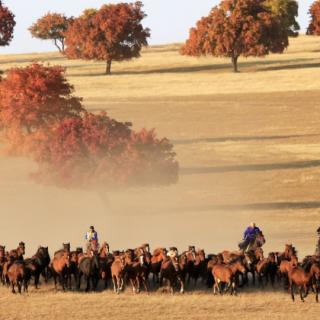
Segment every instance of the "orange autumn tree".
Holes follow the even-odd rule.
[[[6,7],[2,4],[2,1],[0,1],[0,46],[8,46],[11,41],[13,37],[13,33],[14,29],[16,23],[14,18],[15,18],[14,14]]]
[[[86,10],[83,15],[74,20],[66,32],[66,48],[65,53],[68,58],[73,59],[80,59],[106,61],[106,74],[111,74],[111,69],[112,61],[121,61],[128,60],[139,57],[142,47],[148,45],[147,39],[151,36],[148,28],[144,28],[141,22],[147,16],[142,10],[143,5],[140,1],[135,3],[124,3],[104,5],[98,10]]]
[[[33,64],[24,68],[13,68],[8,71],[6,77],[1,78],[0,85],[0,127],[4,136],[7,137],[14,148],[19,148],[24,139],[40,130],[46,130],[55,123],[62,120],[66,117],[79,116],[83,109],[80,98],[73,96],[73,86],[68,83],[64,75],[65,69],[59,66],[50,67],[39,64]]]
[[[307,29],[307,34],[310,35],[320,35],[320,0],[316,0],[311,6],[309,10],[309,15],[311,16],[311,20],[309,25]]]
[[[56,13],[49,13],[44,16],[36,21],[29,29],[33,37],[38,38],[44,40],[52,40],[54,44],[60,52],[64,52],[64,48],[65,34],[68,28],[70,23],[72,22],[72,18],[69,18],[62,14]]]
[[[270,9],[265,4],[265,0],[222,0],[220,4],[212,9],[208,17],[204,17],[198,21],[196,27],[191,29],[189,38],[184,46],[181,50],[181,54],[193,56],[210,55],[221,57],[227,57],[231,58],[234,71],[238,73],[238,59],[241,55],[245,57],[252,56],[264,56],[270,53],[282,53],[288,45],[288,36],[287,29],[284,28],[280,18],[274,15]]]
[[[40,145],[34,155],[39,164],[39,170],[36,175],[37,180],[48,181],[63,187],[110,187],[114,188],[134,185],[167,184],[176,183],[178,176],[178,166],[172,144],[166,139],[157,139],[154,130],[149,131],[145,129],[138,132],[132,131],[130,123],[122,123],[110,118],[104,113],[97,115],[86,112],[82,118],[66,118],[53,128],[50,137],[46,143]]]
[[[38,163],[39,170],[34,176],[39,181],[66,187],[92,188],[99,187],[127,187],[133,185],[174,184],[178,178],[178,166],[172,144],[165,138],[158,139],[154,130],[143,129],[139,131],[132,130],[131,123],[123,123],[109,117],[104,112],[98,115],[87,112],[82,105],[82,99],[73,95],[73,87],[66,81],[64,68],[57,66],[50,67],[39,64],[35,64],[22,68],[15,68],[8,70],[6,76],[0,78],[0,133],[11,152],[17,155],[29,156]]]

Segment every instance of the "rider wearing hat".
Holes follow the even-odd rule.
[[[87,232],[85,236],[86,244],[87,251],[93,250],[97,250],[98,248],[98,235],[96,231],[95,230],[94,226],[90,226],[90,228],[88,232]]]

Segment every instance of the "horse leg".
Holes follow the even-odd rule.
[[[234,280],[232,283],[231,295],[234,294],[232,295],[237,295],[236,288],[236,284]]]
[[[34,280],[35,289],[38,289],[40,275],[37,271],[35,274],[35,282]]]
[[[81,283],[82,273],[81,270],[78,275],[78,277],[77,281],[78,279],[77,284],[77,288],[79,291],[81,287]]]
[[[18,280],[17,283],[18,289],[18,293],[21,294],[22,284],[20,280]]]
[[[90,288],[90,276],[86,275],[86,283],[87,283],[86,287],[85,292],[89,292]]]
[[[306,302],[304,301],[303,292],[303,286],[299,286],[299,288],[300,298],[302,302]]]
[[[293,302],[295,301],[294,292],[294,286],[292,282],[290,283],[291,295]]]
[[[180,277],[179,276],[180,288],[180,293],[183,294],[184,294],[184,282],[182,278]]]
[[[148,279],[145,277],[143,277],[143,284],[146,292],[149,294],[149,286]]]
[[[15,288],[15,286],[14,281],[11,281],[12,289],[12,293],[15,294],[16,293]]]
[[[314,286],[313,284],[314,291],[315,289],[316,300],[317,304],[319,301],[318,296],[319,290],[317,282]]]

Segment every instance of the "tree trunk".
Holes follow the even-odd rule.
[[[111,70],[112,60],[107,60],[106,67],[106,74],[109,75],[111,74]]]
[[[232,56],[232,63],[234,72],[236,73],[240,72],[238,70],[238,56]]]

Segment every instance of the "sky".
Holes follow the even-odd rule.
[[[31,37],[28,28],[40,17],[49,12],[54,12],[63,13],[69,16],[78,16],[85,8],[98,8],[107,3],[113,3],[126,2],[127,0],[118,1],[106,0],[6,0],[2,0],[3,4],[8,7],[15,14],[17,23],[14,34],[14,38],[9,47],[0,47],[0,53],[19,53],[30,52],[51,51],[55,50],[50,40],[46,41],[39,40]],[[190,27],[194,26],[197,20],[208,14],[211,8],[218,4],[221,0],[142,0],[145,6],[144,9],[148,16],[144,21],[144,25],[150,28],[152,35],[149,44],[164,44],[176,42],[182,42],[187,38]],[[299,0],[299,21],[301,28],[301,32],[305,32],[309,21],[308,10],[311,4],[315,0]]]

